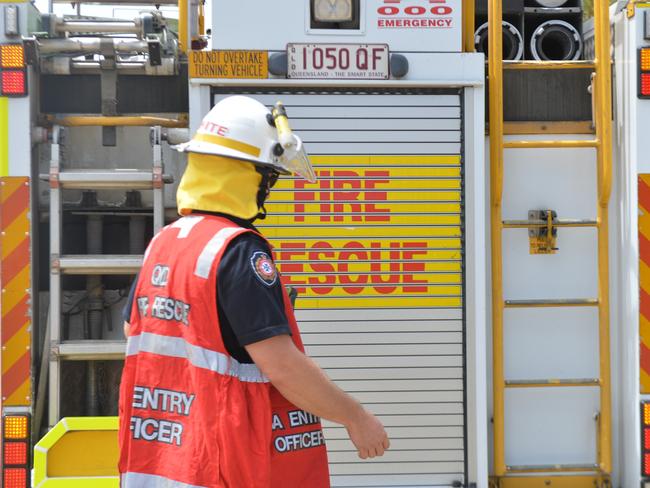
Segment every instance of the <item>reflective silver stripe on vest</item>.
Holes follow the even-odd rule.
[[[140,473],[128,472],[123,474],[122,473],[121,484],[121,488],[208,488],[203,486],[189,484],[177,481],[157,475],[146,474]]]
[[[259,370],[255,364],[243,364],[225,354],[190,344],[181,337],[175,337],[144,332],[139,335],[128,337],[126,355],[130,356],[145,352],[170,357],[182,358],[187,360],[194,366],[221,374],[238,378],[241,382],[264,383],[269,382],[268,378]]]
[[[178,239],[182,239],[187,237],[194,226],[203,220],[203,217],[201,216],[190,215],[179,219],[170,225],[171,228],[178,228],[180,229],[177,236]]]
[[[198,258],[194,274],[199,277],[207,279],[209,276],[212,266],[217,255],[224,245],[228,238],[243,229],[239,227],[226,227],[216,233],[205,246]]]

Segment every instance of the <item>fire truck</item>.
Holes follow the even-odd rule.
[[[172,147],[189,139],[213,104],[232,94],[247,94],[270,106],[283,101],[293,129],[305,143],[318,177],[315,184],[287,176],[276,185],[259,228],[273,242],[277,267],[299,293],[295,309],[309,353],[339,385],[381,418],[392,441],[384,457],[361,461],[342,427],[325,421],[332,487],[631,488],[650,486],[650,150],[644,135],[650,115],[650,3],[628,0],[611,5],[595,0],[593,19],[584,22],[581,0],[315,0],[296,2],[157,0],[135,7],[127,0],[75,5],[71,10],[55,0],[39,11],[33,3],[0,0],[0,313],[3,488],[118,487],[117,394],[125,347],[120,313],[147,244],[156,231],[177,219],[175,193],[186,159]]]

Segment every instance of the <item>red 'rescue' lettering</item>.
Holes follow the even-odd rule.
[[[276,249],[276,262],[287,283],[296,287],[301,294],[308,290],[317,295],[328,295],[334,292],[335,288],[340,288],[345,294],[358,295],[369,289],[381,294],[387,295],[398,292],[409,294],[423,294],[428,292],[427,280],[417,276],[425,272],[425,258],[428,251],[426,242],[370,242],[368,246],[356,241],[349,241],[335,248],[329,242],[318,241],[309,247],[305,242],[281,242]]]
[[[333,259],[336,254],[332,251],[325,251],[325,249],[332,249],[331,245],[326,242],[318,241],[311,247],[317,251],[309,251],[308,258],[311,263],[311,268],[316,275],[309,277],[308,281],[310,285],[333,285],[336,281],[334,274],[335,270],[334,265],[330,262],[324,261],[320,263],[321,259]],[[319,287],[314,288],[314,292],[321,295],[325,295],[331,293],[333,289],[332,287]]]
[[[419,248],[422,250],[414,250],[412,249],[403,251],[403,258],[409,262],[405,262],[403,266],[404,271],[409,273],[404,273],[403,277],[404,279],[404,283],[408,283],[417,284],[422,283],[426,285],[422,286],[404,286],[404,293],[426,293],[427,289],[426,280],[417,280],[412,273],[420,272],[424,271],[424,263],[418,263],[413,260],[416,255],[426,254],[426,243],[422,242],[418,242],[414,243],[411,243],[410,248]]]
[[[318,179],[316,183],[310,183],[304,180],[296,180],[294,188],[294,210],[296,222],[305,222],[305,215],[309,214],[304,203],[318,203],[319,222],[389,222],[391,210],[387,207],[377,208],[377,201],[388,201],[388,195],[386,191],[378,191],[379,185],[386,185],[390,183],[388,170],[321,170],[317,172]]]
[[[344,245],[344,249],[350,249],[350,251],[344,251],[340,253],[339,258],[341,262],[339,262],[339,272],[344,273],[348,273],[348,262],[354,256],[359,260],[368,260],[368,255],[361,243],[355,242],[349,242]],[[340,274],[339,279],[342,284],[358,284],[365,285],[368,280],[368,275],[364,274],[357,275],[356,280],[351,279],[353,275],[345,274]],[[347,286],[342,289],[349,294],[358,294],[362,292],[365,286]]]
[[[381,243],[371,242],[370,262],[371,279],[372,283],[384,285],[389,284],[399,284],[400,263],[395,261],[400,258],[400,242],[391,242],[390,245],[391,250],[389,254],[389,273],[386,275],[382,275],[381,251],[376,249],[381,248]],[[394,293],[397,288],[396,286],[388,287],[376,287],[378,293],[387,294]],[[401,268],[406,269],[406,264],[415,264],[416,268],[421,267],[424,271],[424,262],[418,263],[403,263]],[[418,245],[423,244],[426,246],[426,243],[414,243]]]
[[[299,257],[305,256],[306,243],[284,242],[282,246],[282,250],[280,253],[280,259],[286,262],[285,263],[282,268],[287,275],[290,275],[294,273],[301,273],[303,270],[303,264],[299,262],[291,262],[294,261],[298,261]],[[293,285],[303,285],[307,283],[298,277],[292,276],[290,282]]]

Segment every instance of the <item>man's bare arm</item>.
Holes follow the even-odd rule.
[[[381,456],[389,446],[389,440],[382,424],[373,414],[364,409],[360,403],[333,383],[316,363],[296,348],[290,336],[280,335],[245,346],[252,359],[284,397],[300,408],[320,417],[344,425],[361,458]]]
[[[128,334],[130,325],[129,323],[125,321],[123,324],[124,335],[126,339],[127,337],[128,339]]]

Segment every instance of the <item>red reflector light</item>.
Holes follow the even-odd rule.
[[[4,465],[26,465],[28,461],[27,458],[27,442],[4,442]]]
[[[650,96],[650,73],[641,73],[640,77],[640,94],[643,96]]]
[[[3,488],[26,488],[27,484],[27,468],[5,468],[3,471],[3,475],[4,483]]]
[[[26,75],[24,70],[6,70],[1,72],[1,89],[2,95],[26,95]]]

